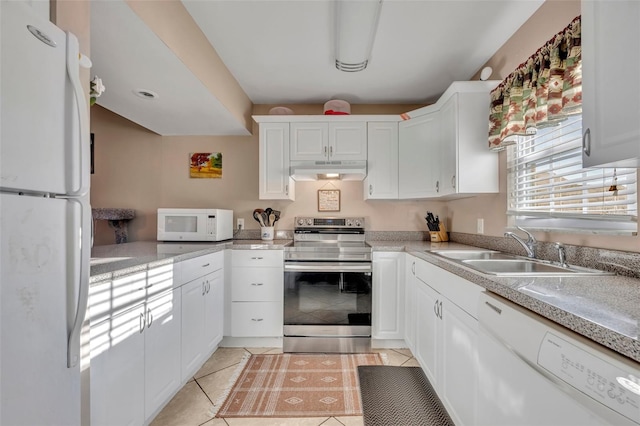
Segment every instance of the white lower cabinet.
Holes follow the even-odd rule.
[[[372,258],[373,271],[372,308],[372,339],[404,339],[404,333],[404,254],[400,252],[374,252]]]
[[[282,337],[283,331],[284,255],[283,250],[232,250],[232,278],[230,306],[231,310],[231,337]]]
[[[222,295],[223,275],[224,270],[220,269],[181,286],[182,298],[182,314],[181,377],[183,382],[193,376],[222,339],[223,313],[223,299]]]
[[[91,327],[91,425],[140,425],[157,411],[174,393],[180,387],[180,290],[170,290],[132,308]]]
[[[417,279],[415,275],[415,267],[416,259],[413,255],[406,254],[405,261],[405,276],[404,313],[404,339],[407,346],[415,355],[416,351],[415,343],[416,341],[416,323],[417,307],[416,296]]]
[[[415,355],[429,380],[435,389],[455,424],[475,424],[477,417],[479,364],[478,359],[478,325],[475,304],[482,288],[421,259],[413,258],[416,263],[416,332]]]
[[[153,418],[215,349],[222,338],[223,322],[223,279],[224,253],[219,252],[190,259],[180,263],[156,267],[120,278],[92,284],[90,290],[90,349],[91,353],[90,386],[91,425],[144,425]]]

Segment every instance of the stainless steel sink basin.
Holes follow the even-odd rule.
[[[497,251],[487,250],[443,250],[441,251],[432,251],[431,253],[437,254],[437,255],[451,259],[460,260],[491,259],[513,259],[515,256]]]
[[[440,250],[430,252],[476,270],[482,273],[499,276],[580,276],[603,275],[613,275],[613,273],[570,265],[566,267],[548,261],[528,258],[490,250]]]

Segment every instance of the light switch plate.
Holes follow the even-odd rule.
[[[244,229],[244,218],[237,218],[237,229]]]
[[[477,221],[477,233],[480,234],[484,234],[484,219],[482,218],[478,218]]]

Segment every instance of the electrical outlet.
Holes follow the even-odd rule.
[[[477,233],[480,234],[484,234],[484,219],[482,218],[478,218],[477,221]]]
[[[244,229],[244,218],[237,218],[237,229],[239,230]]]

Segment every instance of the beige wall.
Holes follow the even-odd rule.
[[[134,208],[137,217],[129,223],[129,241],[150,241],[156,239],[156,208],[161,207],[226,208],[234,210],[234,218],[244,217],[246,229],[258,229],[260,225],[251,218],[254,208],[271,207],[282,212],[281,219],[275,230],[292,230],[295,215],[317,215],[317,188],[341,189],[341,215],[366,216],[370,230],[426,230],[423,218],[428,209],[442,216],[446,207],[445,203],[430,201],[363,201],[363,182],[322,181],[296,183],[296,201],[270,201],[258,200],[258,137],[159,136],[99,106],[91,108],[92,131],[95,135],[95,173],[92,177],[91,203],[93,207]],[[192,152],[223,152],[223,179],[190,179],[188,171],[188,155]],[[97,221],[95,245],[114,244],[114,233],[104,221]],[[367,106],[368,113],[393,113],[410,110],[413,106],[384,107]],[[298,110],[305,110],[304,106],[293,106]],[[323,107],[313,105],[312,110]],[[328,216],[337,214],[322,214]]]
[[[359,215],[367,217],[370,230],[408,231],[427,230],[422,218],[428,209],[446,219],[450,230],[475,234],[477,218],[484,218],[486,235],[502,236],[507,225],[506,208],[505,153],[500,153],[500,193],[447,202],[427,201],[363,201],[362,182],[321,181],[296,183],[296,201],[258,201],[258,136],[240,137],[161,137],[95,105],[92,109],[92,130],[96,135],[96,160],[91,199],[93,207],[120,207],[136,209],[137,217],[130,224],[130,241],[156,240],[156,212],[157,207],[204,207],[233,209],[235,218],[244,217],[247,229],[257,229],[258,225],[250,216],[253,209],[271,207],[282,212],[282,217],[275,229],[292,229],[294,216],[317,214],[317,188],[335,188],[341,189],[341,215]],[[580,14],[579,1],[548,0],[539,10],[486,64],[494,68],[492,79],[502,79],[545,42]],[[640,252],[640,237],[608,237],[588,235],[538,233],[537,237],[544,241],[560,240],[567,243]],[[223,152],[223,179],[189,179],[188,174],[188,153],[198,151]],[[409,111],[423,105],[352,105],[352,114],[394,114]],[[114,243],[113,232],[103,223],[99,223],[95,240],[97,245]],[[296,114],[322,114],[322,105],[284,105],[292,108]],[[273,105],[255,105],[253,114],[266,114]]]

